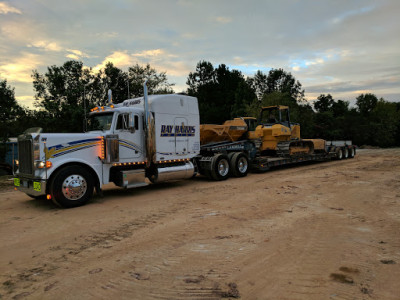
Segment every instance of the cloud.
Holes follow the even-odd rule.
[[[93,69],[93,71],[97,72],[105,68],[106,64],[109,62],[113,63],[115,67],[121,68],[125,68],[131,66],[133,63],[132,56],[127,53],[127,51],[114,51],[114,52],[106,57],[100,64],[96,65]]]
[[[169,53],[162,49],[152,49],[130,54],[128,51],[116,51],[105,57],[101,63],[92,68],[94,72],[98,72],[99,70],[104,69],[107,63],[110,62],[114,64],[117,68],[125,69],[136,64],[143,65],[149,64],[159,72],[166,72],[168,77],[177,79],[180,83],[180,89],[186,80],[180,77],[186,77],[191,70],[192,66],[175,55]]]
[[[375,7],[373,6],[369,6],[360,8],[354,10],[346,11],[339,15],[334,18],[333,17],[332,23],[337,24],[342,22],[347,19],[358,15],[362,15],[367,13],[373,11]]]
[[[0,2],[0,14],[6,14],[10,13],[21,14],[23,13],[18,9],[4,2]]]
[[[17,96],[15,97],[17,101],[18,101],[20,105],[26,106],[30,109],[34,109],[35,108],[34,103],[34,97],[31,95],[23,95],[21,96]]]
[[[25,52],[18,56],[8,62],[4,64],[0,65],[0,74],[4,77],[11,82],[17,82],[32,83],[32,79],[31,77],[32,71],[42,64],[41,58],[37,55],[30,53]]]
[[[114,38],[118,37],[118,33],[116,32],[103,32],[99,33],[96,33],[95,36],[98,37],[107,39],[112,38]]]
[[[91,57],[87,54],[79,50],[75,49],[67,49],[68,52],[71,52],[67,54],[66,57],[69,58],[76,60],[79,60],[83,58],[89,58]]]
[[[152,57],[161,55],[165,54],[164,50],[160,49],[155,49],[153,50],[147,50],[137,53],[132,54],[132,56],[139,57]]]
[[[30,47],[39,48],[44,50],[45,51],[54,51],[58,52],[63,50],[64,49],[55,42],[51,42],[40,40],[42,41],[37,41],[30,44],[27,46]]]
[[[232,22],[232,18],[228,17],[220,16],[218,17],[216,17],[215,20],[219,23],[223,24],[227,24]]]
[[[110,61],[116,66],[124,70],[135,64],[144,65],[148,63],[159,72],[166,71],[169,81],[183,90],[189,72],[193,72],[199,60],[209,61],[216,66],[223,63],[242,72],[246,76],[254,76],[255,70],[259,69],[265,73],[272,68],[281,68],[292,73],[302,84],[306,91],[306,96],[328,91],[335,97],[354,97],[354,91],[375,90],[391,96],[388,100],[400,100],[400,78],[396,70],[400,70],[400,39],[396,38],[400,29],[398,14],[400,7],[400,0],[377,0],[320,1],[309,0],[297,1],[290,0],[274,1],[195,1],[187,0],[165,1],[134,1],[116,0],[105,9],[94,0],[46,1],[14,1],[0,0],[0,76],[8,75],[26,81],[24,89],[21,84],[16,84],[16,92],[23,96],[32,93],[31,70],[35,68],[44,73],[49,65],[63,65],[66,59],[82,60],[85,66],[94,66],[95,71],[104,68],[106,62]],[[25,59],[27,76],[23,74],[20,57]],[[26,61],[28,52],[32,55],[32,62]],[[394,83],[389,87],[385,81]],[[18,70],[14,75],[12,68]]]
[[[79,60],[80,58],[80,57],[74,54],[67,54],[66,57],[74,60]]]

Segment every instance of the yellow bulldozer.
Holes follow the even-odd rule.
[[[290,122],[290,116],[289,107],[280,105],[261,107],[260,115],[258,119],[249,117],[231,119],[220,125],[206,124],[200,125],[200,140],[202,145],[212,143],[226,141],[236,141],[246,139],[258,142],[260,154],[266,156],[293,156],[305,154],[310,154],[321,151],[325,151],[325,140],[319,139],[301,139],[300,134],[300,124]]]

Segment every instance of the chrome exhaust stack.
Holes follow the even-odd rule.
[[[112,91],[110,88],[108,91],[108,103],[106,104],[111,105],[113,101],[112,98]]]
[[[144,99],[145,127],[144,129],[145,133],[146,155],[147,160],[146,164],[148,168],[152,163],[155,163],[156,146],[155,141],[155,122],[152,113],[150,113],[149,109],[148,94],[147,85],[147,81],[146,79],[143,85],[144,91]]]

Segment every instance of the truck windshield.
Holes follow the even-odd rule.
[[[96,131],[100,130],[102,131],[109,130],[111,127],[112,122],[113,118],[113,112],[109,112],[107,113],[100,113],[102,114],[97,113],[90,115],[88,119],[88,123],[87,130],[90,131]]]

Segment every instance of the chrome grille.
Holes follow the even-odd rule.
[[[32,140],[28,139],[29,140],[21,140],[18,142],[19,160],[19,173],[22,174],[28,174],[32,175],[33,173],[33,159],[32,144]]]

